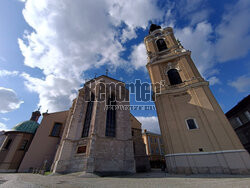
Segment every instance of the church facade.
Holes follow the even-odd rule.
[[[146,171],[150,170],[149,162],[145,151],[145,147],[141,135],[141,123],[130,113],[129,109],[125,110],[115,108],[116,105],[123,106],[129,106],[129,101],[124,99],[129,96],[129,91],[125,87],[124,83],[106,76],[101,76],[86,83],[82,89],[80,89],[77,97],[73,102],[72,107],[67,111],[51,113],[44,113],[41,123],[35,132],[34,137],[22,160],[18,169],[18,172],[28,172],[51,171],[55,173],[69,173],[76,172],[93,173],[101,175],[113,175],[133,173],[137,171]],[[115,96],[119,94],[120,100]]]
[[[166,152],[165,158],[168,173],[182,173],[186,174],[195,173],[217,173],[240,174],[250,174],[250,158],[248,153],[243,147],[209,88],[209,83],[203,79],[191,58],[191,52],[183,48],[179,41],[177,41],[173,33],[173,29],[169,27],[163,29],[159,26],[152,24],[150,28],[149,35],[145,37],[144,42],[147,50],[148,58],[147,68],[154,88],[155,98],[155,103]]]

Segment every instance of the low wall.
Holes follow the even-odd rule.
[[[207,152],[191,153],[181,153],[171,154],[165,155],[167,170],[169,173],[186,174],[250,174],[250,156],[246,150],[226,150],[222,151]]]

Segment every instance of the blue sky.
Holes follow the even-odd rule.
[[[182,43],[185,48],[192,51],[192,58],[205,79],[209,80],[211,89],[225,113],[250,92],[250,0],[223,0],[219,1],[211,0],[180,0],[176,1],[164,0],[125,0],[105,0],[85,1],[77,0],[73,1],[67,0],[54,1],[44,0],[0,0],[0,6],[0,129],[9,129],[19,122],[30,118],[31,112],[41,105],[42,112],[47,111],[52,112],[68,109],[78,90],[83,84],[86,79],[93,78],[95,74],[100,75],[105,74],[105,70],[109,68],[109,76],[127,82],[134,82],[136,78],[145,82],[151,81],[145,68],[146,62],[146,54],[143,39],[147,34],[150,21],[159,24],[163,27],[170,26],[174,28],[175,35]],[[142,122],[143,127],[159,133],[158,123],[155,111],[131,111]],[[131,105],[136,103],[132,100]]]

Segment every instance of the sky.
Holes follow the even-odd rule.
[[[71,103],[86,80],[92,79],[95,75],[104,75],[107,69],[110,77],[129,83],[139,79],[143,82],[151,82],[145,66],[148,59],[143,41],[148,32],[151,21],[164,27],[173,27],[175,35],[186,49],[192,51],[191,56],[203,77],[210,82],[210,87],[221,107],[224,112],[228,111],[242,99],[250,93],[250,0],[244,0],[151,0],[93,0],[89,1],[75,0],[0,0],[0,129],[9,130],[20,122],[29,119],[32,111],[41,106],[41,112],[55,112],[69,109]],[[157,114],[155,110],[135,110],[130,112],[142,123],[142,127],[154,132],[159,132]],[[131,104],[138,104],[131,98]]]

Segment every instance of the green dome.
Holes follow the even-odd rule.
[[[29,120],[27,121],[25,121],[20,123],[15,126],[12,130],[15,131],[25,132],[34,134],[39,125],[40,124],[35,121]]]

